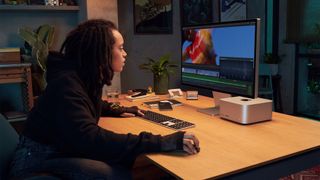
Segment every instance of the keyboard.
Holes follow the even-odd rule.
[[[176,130],[181,130],[193,127],[195,127],[195,124],[182,120],[178,119],[168,116],[151,111],[146,111],[143,117],[142,118],[149,121],[165,127]]]

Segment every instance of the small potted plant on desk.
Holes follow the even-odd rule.
[[[169,61],[170,57],[170,55],[168,54],[162,56],[157,60],[150,58],[148,58],[148,62],[140,65],[140,69],[151,71],[153,73],[154,85],[154,90],[155,94],[166,94],[168,93],[169,79],[169,74],[174,72],[173,69],[178,67],[177,65],[172,63]]]

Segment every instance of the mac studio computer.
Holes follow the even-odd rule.
[[[202,26],[182,27],[181,59],[181,81],[183,85],[212,90],[215,101],[215,107],[203,109],[199,109],[200,112],[213,115],[219,113],[219,99],[234,95],[252,98],[256,98],[258,91],[258,77],[260,33],[260,18],[250,20],[226,22],[213,24]]]

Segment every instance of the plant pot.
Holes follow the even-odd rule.
[[[161,74],[163,75],[159,76],[154,75],[154,88],[155,94],[161,95],[163,94],[167,94],[168,92],[169,81],[169,77],[168,74]]]
[[[41,95],[44,90],[45,90],[46,86],[46,82],[44,74],[44,72],[33,72],[32,75],[32,80],[33,92],[34,96],[38,96]]]

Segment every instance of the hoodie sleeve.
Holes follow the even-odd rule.
[[[112,103],[108,103],[107,101],[102,101],[101,99],[101,116],[107,116],[116,117],[120,117],[122,113],[131,113],[137,115],[135,116],[139,116],[139,110],[143,112],[143,110],[141,110],[136,106],[127,107]]]
[[[101,99],[101,116],[105,116],[118,117],[123,113],[125,112],[125,108],[116,104],[107,102],[108,101],[102,101]]]

